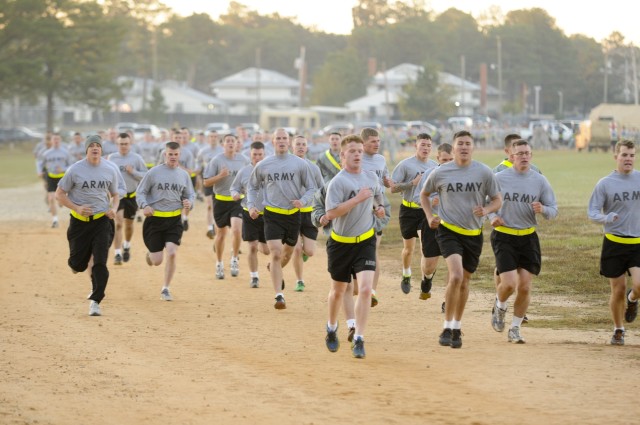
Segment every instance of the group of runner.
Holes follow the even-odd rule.
[[[241,239],[248,243],[249,286],[259,288],[258,251],[269,256],[268,268],[275,295],[275,309],[285,310],[283,268],[292,260],[297,278],[295,290],[303,291],[302,263],[313,255],[319,228],[327,234],[328,270],[332,280],[328,298],[327,347],[332,352],[339,350],[338,323],[339,309],[344,308],[353,356],[365,358],[364,337],[370,308],[378,305],[379,251],[382,234],[392,215],[386,192],[403,194],[398,218],[403,241],[401,291],[411,293],[411,262],[417,236],[421,239],[421,300],[429,299],[439,257],[446,259],[447,283],[442,307],[445,320],[438,344],[455,348],[462,347],[462,318],[469,292],[469,280],[478,265],[483,243],[482,227],[486,219],[492,224],[491,243],[496,259],[496,297],[490,317],[494,330],[503,332],[509,297],[516,293],[507,340],[524,344],[521,328],[530,300],[532,278],[541,271],[541,257],[536,215],[552,220],[557,214],[557,203],[551,185],[533,164],[531,144],[515,135],[505,137],[506,159],[493,170],[473,158],[474,138],[467,130],[454,134],[452,143],[439,145],[436,161],[430,159],[433,144],[429,134],[417,135],[414,154],[400,162],[390,174],[384,156],[379,154],[380,138],[376,129],[366,128],[358,135],[329,134],[329,148],[313,162],[305,158],[309,144],[304,136],[290,136],[285,129],[274,130],[270,145],[258,134],[246,141],[232,134],[224,135],[219,146],[216,132],[201,136],[208,142],[196,150],[187,129],[174,129],[169,142],[145,141],[136,144],[139,154],[132,152],[133,135],[123,133],[115,136],[116,150],[104,158],[110,140],[97,135],[76,139],[67,151],[52,136],[51,147],[39,153],[38,170],[46,179],[53,228],[58,226],[54,200],[71,210],[71,222],[67,233],[70,249],[69,265],[75,273],[89,269],[91,277],[90,315],[98,315],[108,279],[107,256],[114,238],[115,265],[129,261],[134,219],[139,208],[145,217],[143,231],[147,264],[157,266],[166,260],[161,299],[171,301],[170,285],[176,268],[176,256],[183,232],[188,229],[188,215],[196,198],[196,190],[202,188],[207,203],[208,237],[215,239],[216,278],[225,279],[223,255],[227,234],[232,238],[229,273],[238,277]],[[622,141],[615,147],[616,171],[599,182],[589,203],[589,218],[604,225],[605,231],[600,273],[611,280],[611,308],[615,326],[611,344],[624,345],[623,315],[628,323],[635,319],[640,291],[640,234],[638,172],[634,170],[635,152],[634,142]],[[633,287],[626,291],[626,272],[632,276]]]

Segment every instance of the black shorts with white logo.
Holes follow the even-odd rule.
[[[493,230],[490,237],[492,247],[496,261],[497,274],[515,270],[519,268],[524,269],[534,275],[539,275],[541,268],[541,253],[538,235],[534,232],[528,235],[517,236],[504,233]]]
[[[464,270],[470,273],[475,272],[479,263],[479,259],[482,251],[483,241],[483,237],[482,233],[474,236],[463,235],[453,231],[440,224],[436,231],[436,239],[443,257],[446,258],[453,254],[458,254],[462,256],[462,263]]]
[[[243,215],[242,213],[243,211],[240,199],[237,201],[223,201],[218,199],[214,199],[213,210],[213,214],[216,225],[220,228],[227,227],[231,225],[231,218],[234,217],[241,219]]]
[[[272,240],[279,240],[290,246],[295,246],[299,236],[301,221],[301,216],[300,211],[289,215],[276,213],[265,209],[264,214],[264,221],[265,237],[267,241]]]
[[[58,184],[61,179],[62,178],[55,178],[49,177],[47,174],[46,178],[47,186],[47,192],[56,192]]]
[[[173,217],[157,217],[153,216],[145,218],[143,226],[143,240],[146,246],[151,253],[159,252],[163,250],[168,241],[177,245],[181,245],[181,238],[184,230],[181,215]]]
[[[135,196],[131,198],[121,198],[118,207],[118,211],[124,210],[123,216],[125,219],[129,219],[134,220],[138,207]]]
[[[399,218],[400,229],[402,238],[406,240],[418,237],[418,231],[422,229],[422,225],[425,220],[425,215],[423,210],[419,208],[411,208],[404,205],[400,205]]]
[[[326,250],[328,259],[328,270],[333,280],[339,282],[344,282],[348,283],[360,272],[366,270],[376,271],[376,237],[374,236],[366,240],[358,243],[342,243],[329,238],[327,242]]]
[[[605,277],[610,278],[616,278],[628,273],[629,268],[636,267],[640,267],[640,244],[625,244],[611,241],[605,237],[603,240],[600,264],[600,274]]]
[[[259,215],[255,220],[251,218],[249,212],[243,209],[243,214],[242,237],[243,241],[251,242],[256,240],[262,243],[266,243],[265,235],[264,230],[264,222],[263,215]]]
[[[300,234],[309,239],[316,240],[318,233],[318,229],[312,224],[311,217],[311,212],[301,212],[301,219]]]

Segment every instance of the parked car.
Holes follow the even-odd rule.
[[[42,133],[36,132],[28,128],[24,127],[19,127],[15,128],[4,128],[0,129],[0,143],[19,142],[39,142],[43,140],[44,136]]]
[[[257,123],[242,123],[241,122],[240,127],[244,128],[249,135],[251,135],[255,133],[262,132],[262,130],[259,124]]]
[[[531,141],[533,137],[534,133],[537,128],[542,128],[547,134],[552,142],[556,142],[565,145],[570,144],[574,137],[573,130],[562,123],[557,121],[537,120],[539,121],[531,121],[528,126],[520,131],[520,136],[525,140]]]
[[[160,129],[156,126],[152,124],[138,124],[133,130],[136,141],[142,141],[145,133],[150,132],[153,137],[157,140],[160,136]]]
[[[228,123],[220,122],[211,122],[213,123],[208,123],[206,126],[206,131],[209,132],[214,131],[221,134],[226,134],[231,133],[231,129]]]
[[[121,133],[126,132],[130,130],[134,132],[138,124],[133,122],[120,122],[116,124],[114,128],[117,133]]]
[[[352,134],[354,131],[354,125],[349,122],[335,122],[326,126],[320,130],[319,135],[322,136],[326,136],[330,134],[335,132],[339,133],[344,136],[345,135]]]
[[[381,123],[376,121],[361,121],[363,122],[358,122],[354,124],[354,131],[356,134],[360,134],[361,130],[364,128],[372,128],[378,130],[379,132],[382,131],[383,127]]]
[[[417,135],[421,133],[426,133],[430,135],[433,142],[439,144],[441,140],[441,133],[436,126],[426,121],[408,121],[407,124],[409,128],[410,136],[414,141]]]

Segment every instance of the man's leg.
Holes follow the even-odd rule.
[[[178,245],[171,242],[167,242],[165,246],[166,256],[165,270],[164,277],[164,288],[169,288],[170,285],[175,273],[176,267],[177,253]]]
[[[270,266],[269,268],[273,287],[276,294],[276,309],[286,309],[286,303],[284,299],[282,283],[283,279],[282,265],[281,264],[283,258],[285,247],[281,240],[268,240],[267,243],[271,256]]]

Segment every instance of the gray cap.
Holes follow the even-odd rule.
[[[102,140],[100,136],[95,134],[94,135],[90,135],[86,138],[85,145],[85,152],[86,152],[91,144],[96,143],[100,145],[101,148],[102,146]]]

